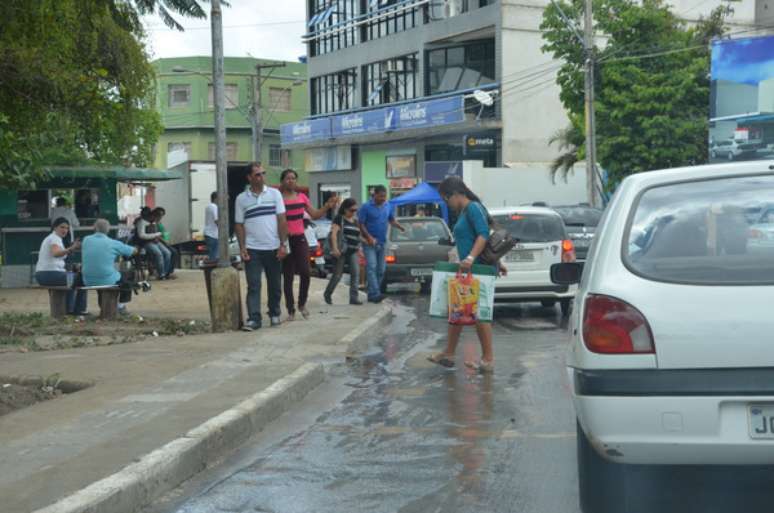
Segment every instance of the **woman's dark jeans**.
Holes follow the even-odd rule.
[[[337,259],[336,266],[324,293],[325,297],[330,298],[341,279],[344,270],[345,264],[349,264],[350,276],[350,292],[349,290],[350,301],[358,301],[359,273],[359,259],[357,251],[349,251]]]

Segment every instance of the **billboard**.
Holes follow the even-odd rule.
[[[713,41],[711,56],[711,72],[709,154],[711,162],[770,159],[774,158],[774,36]]]

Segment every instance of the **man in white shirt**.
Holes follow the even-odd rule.
[[[63,197],[56,197],[56,206],[50,209],[49,218],[52,222],[57,219],[62,218],[66,219],[69,223],[70,229],[67,236],[62,240],[69,245],[74,241],[75,234],[74,233],[77,228],[80,228],[79,220],[74,211],[69,205],[68,200]]]
[[[284,202],[280,191],[265,185],[265,172],[260,162],[247,164],[246,177],[250,185],[249,189],[238,195],[235,201],[235,230],[239,244],[248,284],[247,303],[248,320],[243,329],[247,331],[252,331],[261,327],[260,299],[261,295],[261,273],[266,272],[268,295],[268,304],[271,326],[278,326],[280,322],[281,276],[281,261],[288,254],[288,233]]]
[[[218,239],[219,235],[218,228],[218,207],[216,203],[217,199],[217,192],[211,192],[211,202],[205,207],[204,224],[203,232],[207,249],[208,260],[215,261],[218,259],[218,248],[219,250]]]

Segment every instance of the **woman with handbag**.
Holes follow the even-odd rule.
[[[327,304],[332,304],[332,295],[341,278],[344,271],[345,265],[349,264],[350,274],[350,305],[360,305],[364,304],[358,299],[359,271],[359,263],[358,252],[360,244],[361,234],[356,215],[358,210],[357,203],[353,198],[347,198],[342,203],[338,213],[331,226],[331,231],[328,239],[331,253],[336,259],[336,266],[324,293],[324,298]]]
[[[310,267],[309,248],[305,234],[304,216],[307,212],[312,219],[318,219],[324,216],[327,211],[334,209],[338,200],[335,196],[329,199],[322,208],[316,209],[312,207],[309,199],[305,194],[297,192],[297,173],[291,169],[287,169],[282,172],[280,189],[286,209],[286,214],[290,251],[287,257],[283,260],[282,265],[284,292],[289,321],[293,321],[295,317],[296,306],[293,291],[294,274],[299,274],[300,280],[298,303],[298,309],[305,319],[310,315],[306,305],[310,283],[311,271]]]
[[[470,273],[473,265],[493,265],[499,268],[500,273],[506,272],[499,262],[491,263],[482,260],[482,255],[485,251],[490,237],[489,215],[479,199],[459,177],[448,177],[439,185],[439,193],[450,208],[457,212],[457,221],[453,229],[454,238],[460,260],[459,268],[461,273]],[[494,361],[491,323],[478,321],[475,325],[482,352],[481,359],[477,362],[469,361],[464,363],[467,367],[483,372],[494,372]],[[446,350],[428,357],[431,362],[447,367],[454,367],[456,350],[462,330],[464,326],[457,324],[449,324]]]

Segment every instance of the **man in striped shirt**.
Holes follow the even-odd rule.
[[[243,329],[247,331],[252,331],[260,328],[262,324],[260,309],[261,297],[261,273],[265,271],[267,283],[268,305],[271,326],[278,326],[280,322],[281,276],[281,260],[288,255],[288,230],[284,203],[281,192],[264,184],[266,173],[260,163],[249,163],[246,169],[246,178],[250,185],[249,189],[238,195],[235,201],[235,229],[245,270],[248,287],[246,303],[249,318]]]

